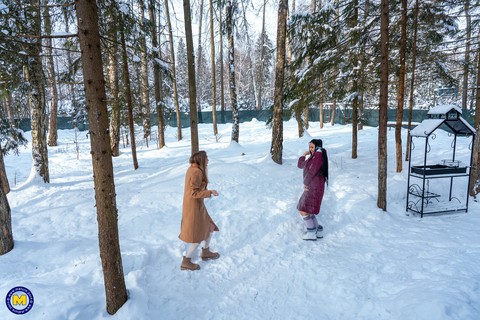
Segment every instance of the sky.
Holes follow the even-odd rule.
[[[129,146],[122,146],[121,155],[113,159],[119,216],[118,221],[123,267],[129,299],[113,317],[106,313],[104,285],[98,246],[98,236],[89,141],[85,132],[59,130],[59,146],[49,148],[50,183],[46,184],[31,176],[31,145],[21,149],[19,155],[6,155],[6,168],[12,191],[7,195],[11,208],[15,248],[0,258],[0,319],[62,319],[143,319],[356,319],[474,320],[480,318],[480,206],[470,197],[468,212],[421,216],[405,211],[409,163],[403,162],[404,171],[396,174],[394,130],[388,130],[387,212],[377,208],[377,127],[366,127],[358,134],[358,159],[351,159],[351,125],[326,125],[320,130],[318,122],[312,122],[304,137],[298,138],[296,121],[284,122],[283,165],[275,164],[269,157],[271,130],[264,122],[254,120],[240,124],[240,143],[231,142],[231,124],[220,124],[217,142],[211,124],[199,124],[200,148],[208,153],[210,188],[218,190],[220,196],[205,200],[206,206],[220,230],[212,240],[211,249],[220,253],[219,260],[203,262],[196,253],[193,260],[201,265],[200,271],[180,271],[180,265],[186,245],[179,238],[184,181],[190,153],[190,131],[184,128],[182,141],[176,140],[176,128],[166,127],[166,147],[158,150],[152,142],[148,149],[141,140],[141,128],[137,127],[138,169],[134,170]],[[324,228],[324,238],[317,241],[303,241],[304,224],[295,209],[302,192],[302,170],[297,168],[297,159],[307,148],[311,138],[321,138],[329,155],[330,179],[318,219]],[[31,310],[23,315],[13,314],[7,307],[7,294],[16,287],[26,287],[35,299]],[[448,157],[452,137],[438,129],[428,158],[435,164]],[[439,188],[440,200],[446,201],[449,179],[436,179],[431,185]],[[458,143],[458,160],[469,161],[468,143]],[[466,187],[461,185],[453,191],[460,200],[466,194]],[[412,162],[423,158],[418,142]],[[406,130],[401,134],[405,144]]]

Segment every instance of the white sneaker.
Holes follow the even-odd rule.
[[[317,228],[316,233],[316,237],[319,238],[323,238],[323,226],[319,225]]]
[[[317,240],[316,231],[309,231],[305,232],[302,239],[305,240],[311,240],[315,241]]]

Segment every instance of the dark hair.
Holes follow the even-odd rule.
[[[327,183],[328,185],[328,157],[327,152],[323,147],[323,141],[320,139],[313,139],[309,142],[314,144],[315,146],[315,151],[321,151],[322,155],[322,165],[319,173],[324,176]]]

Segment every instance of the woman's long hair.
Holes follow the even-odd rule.
[[[192,154],[189,160],[189,163],[192,164],[194,163],[198,165],[200,169],[203,173],[205,178],[206,183],[208,184],[207,164],[207,156],[206,152],[202,150]]]
[[[328,157],[327,152],[323,147],[323,141],[320,139],[313,139],[309,142],[314,144],[315,146],[315,151],[321,151],[322,155],[322,165],[320,169],[320,174],[324,176],[325,178],[326,183],[328,184]]]

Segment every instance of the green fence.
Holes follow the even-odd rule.
[[[272,115],[272,110],[243,110],[239,111],[239,122],[247,122],[256,119],[259,121],[267,121],[271,119]],[[75,125],[81,131],[88,130],[88,124],[86,120],[74,122],[72,117],[58,117],[57,122],[58,129],[72,129]],[[352,109],[337,108],[335,114],[335,123],[340,124],[346,124],[351,123]],[[363,123],[368,126],[378,126],[378,109],[365,109],[362,118]],[[231,123],[232,119],[232,111],[226,111],[222,112],[216,111],[217,124],[227,123]],[[420,122],[427,117],[427,110],[413,110],[412,117],[412,122]],[[165,122],[168,126],[177,127],[176,115],[175,112],[165,113]],[[212,123],[212,112],[202,112],[198,116],[199,123]],[[31,131],[30,119],[23,119],[17,122],[18,127],[25,131]],[[181,113],[181,124],[183,128],[189,127],[190,119],[188,113]],[[319,109],[313,109],[309,111],[309,121],[319,121]],[[471,124],[473,124],[474,112],[467,110],[463,112],[463,117]],[[394,108],[388,111],[388,121],[395,121],[397,112]],[[324,110],[323,119],[325,123],[330,122],[331,118],[330,109]],[[285,121],[290,120],[292,115],[290,110],[284,110],[283,117]],[[158,123],[158,119],[156,114],[151,114],[151,125],[155,127]],[[408,110],[404,110],[403,115],[403,122],[408,121]]]

